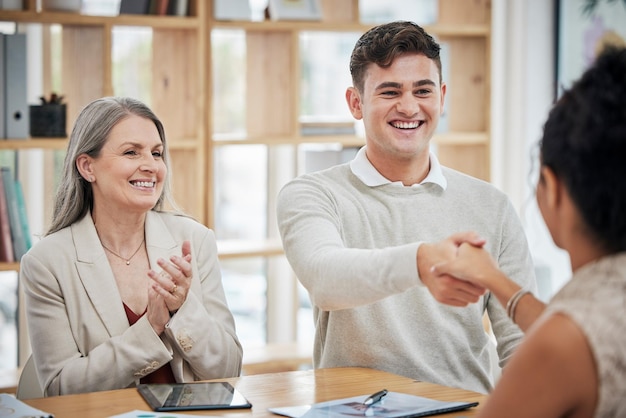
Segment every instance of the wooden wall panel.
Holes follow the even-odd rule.
[[[439,23],[451,24],[484,24],[490,22],[491,10],[491,0],[438,0],[439,13],[438,19]]]
[[[278,135],[293,135],[294,127],[298,117],[297,103],[293,99],[297,90],[294,78],[297,62],[294,53],[292,32],[262,32],[248,31],[246,38],[247,45],[246,110],[247,129],[249,137]]]
[[[446,70],[450,76],[446,98],[449,120],[450,131],[480,132],[488,130],[488,121],[489,95],[487,75],[486,39],[481,37],[473,38],[443,37],[440,40],[450,46],[450,68]]]
[[[489,148],[487,144],[482,145],[439,145],[437,154],[441,164],[486,181],[489,181],[490,175],[490,169]]]
[[[203,92],[198,89],[198,69],[197,36],[194,31],[179,29],[160,29],[153,31],[152,74],[152,107],[164,124],[168,138],[172,143],[185,139],[195,139],[198,131],[200,114],[198,110],[202,106]]]
[[[105,88],[105,72],[111,68],[106,64],[105,53],[105,32],[103,27],[77,26],[65,25],[62,31],[62,91],[58,94],[64,94],[67,105],[67,129],[69,134],[73,126],[79,111],[90,102],[100,97],[110,94]]]

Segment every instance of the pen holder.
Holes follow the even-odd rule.
[[[44,104],[42,105],[29,105],[30,127],[30,137],[66,137],[66,104]]]

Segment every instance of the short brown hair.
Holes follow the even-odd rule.
[[[363,91],[365,74],[369,65],[373,63],[384,68],[389,67],[398,56],[408,53],[415,53],[422,54],[434,61],[439,72],[439,82],[441,83],[441,74],[440,45],[421,27],[413,22],[405,21],[396,21],[377,26],[364,33],[357,42],[353,50],[350,61],[350,68],[353,84],[359,91]]]

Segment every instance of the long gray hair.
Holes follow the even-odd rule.
[[[83,178],[77,169],[76,162],[80,155],[85,154],[94,158],[98,157],[113,127],[126,117],[134,115],[151,120],[155,124],[163,145],[163,152],[162,156],[166,167],[170,167],[169,157],[163,125],[154,113],[143,103],[135,99],[124,97],[105,97],[96,100],[87,105],[79,114],[72,131],[64,161],[62,177],[55,197],[52,223],[46,235],[51,234],[70,225],[83,218],[92,207],[93,203],[92,185]],[[168,168],[162,193],[152,210],[162,211],[165,201],[172,208],[177,208],[171,193],[171,174]]]

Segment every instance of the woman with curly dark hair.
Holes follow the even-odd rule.
[[[460,246],[457,260],[434,267],[436,273],[449,274],[483,286],[491,291],[507,309],[508,314],[526,333],[525,338],[504,371],[480,416],[499,417],[626,417],[626,206],[626,56],[626,49],[611,48],[604,52],[576,83],[555,104],[545,125],[541,144],[541,170],[536,192],[539,207],[555,244],[569,253],[573,276],[546,306],[505,276],[484,250],[465,244]]]

